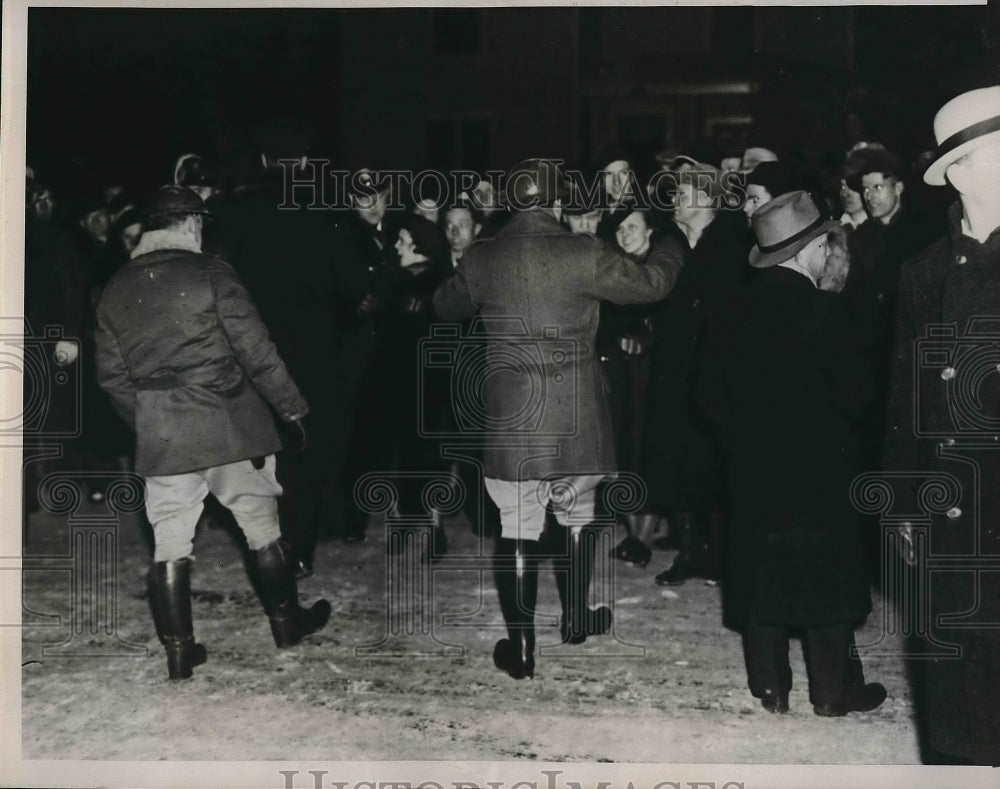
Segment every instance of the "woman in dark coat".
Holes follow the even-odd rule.
[[[388,443],[384,457],[392,462],[396,472],[435,472],[444,468],[437,441],[421,433],[418,413],[437,414],[444,392],[439,392],[438,377],[420,374],[420,342],[429,336],[432,319],[431,302],[435,288],[452,270],[447,242],[441,230],[429,220],[415,214],[406,214],[400,218],[394,247],[400,262],[387,265],[377,285],[378,294],[385,305],[382,325],[385,339],[377,387],[378,391],[390,397],[381,413],[383,423],[378,436]],[[405,517],[428,517],[434,524],[433,549],[424,553],[424,559],[435,560],[446,553],[447,541],[439,513],[428,510],[421,497],[427,479],[399,476],[397,483],[399,498],[397,505],[398,514]],[[389,550],[402,550],[402,544],[390,541]],[[400,396],[407,407],[398,408]]]
[[[646,426],[646,401],[649,377],[649,354],[652,336],[650,318],[657,305],[618,305],[602,301],[596,343],[596,348],[608,385],[608,399],[620,471],[641,474],[642,439]],[[646,264],[651,260],[661,260],[676,282],[683,266],[683,249],[674,237],[664,238],[654,230],[650,211],[627,207],[614,213],[608,221],[618,247],[637,263]],[[630,513],[625,515],[628,535],[613,551],[613,555],[625,561],[645,566],[651,557],[648,541],[654,516]]]

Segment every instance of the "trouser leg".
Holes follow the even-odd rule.
[[[809,676],[810,699],[814,705],[844,705],[864,688],[865,683],[863,669],[860,659],[851,657],[851,649],[855,643],[853,626],[849,624],[835,624],[830,626],[806,629],[804,634],[805,654]]]
[[[153,531],[155,543],[154,562],[170,561],[190,557],[193,552],[193,542],[198,521],[204,507],[203,502],[209,491],[203,472],[147,477],[145,510]]]
[[[208,469],[203,472],[209,489],[217,498],[222,505],[230,510],[247,540],[248,547],[254,551],[280,538],[277,499],[283,491],[275,476],[276,460],[274,454],[263,458],[242,461]]]
[[[789,629],[782,626],[764,626],[757,623],[755,613],[751,613],[751,620],[743,635],[743,641],[749,688],[753,696],[764,699],[770,696],[787,696],[792,686],[792,676],[789,660]]]

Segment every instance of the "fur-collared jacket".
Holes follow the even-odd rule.
[[[198,244],[173,230],[145,232],[131,259],[108,283],[98,305],[97,351],[99,383],[136,434],[136,471],[145,476],[177,474],[271,454],[282,446],[270,406],[281,420],[302,417],[309,407],[285,368],[249,295],[231,267],[222,259],[201,253]]]

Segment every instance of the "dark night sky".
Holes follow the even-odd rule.
[[[43,179],[64,192],[116,181],[141,191],[167,178],[175,156],[190,149],[233,160],[246,156],[247,131],[269,121],[273,125],[305,124],[314,131],[317,153],[338,154],[347,88],[342,84],[339,42],[341,11],[334,9],[217,9],[205,10],[32,8],[29,12],[28,85],[28,157]],[[869,86],[869,98],[858,103],[870,129],[888,139],[903,136],[919,122],[928,136],[932,110],[959,90],[999,82],[995,8],[937,8],[869,8],[857,10],[855,70],[841,75],[844,83]],[[774,91],[810,95],[809,77],[783,75]],[[378,59],[378,41],[372,41],[372,67],[392,68]]]
[[[222,10],[181,11],[153,9],[31,9],[29,16],[28,79],[28,158],[53,179],[69,182],[100,177],[134,186],[147,185],[154,173],[168,173],[177,154],[191,150],[238,157],[240,140],[247,130],[268,123],[279,126],[293,118],[309,123],[329,145],[335,145],[338,131],[339,62],[337,57],[338,11]]]

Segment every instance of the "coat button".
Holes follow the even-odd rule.
[[[958,519],[962,514],[962,510],[958,507],[953,507],[946,512],[946,517],[951,520]]]
[[[964,265],[968,260],[965,255],[958,255],[955,259],[956,264],[960,265]]]
[[[955,368],[949,366],[943,369],[940,374],[941,380],[948,381],[954,378],[956,374]]]

